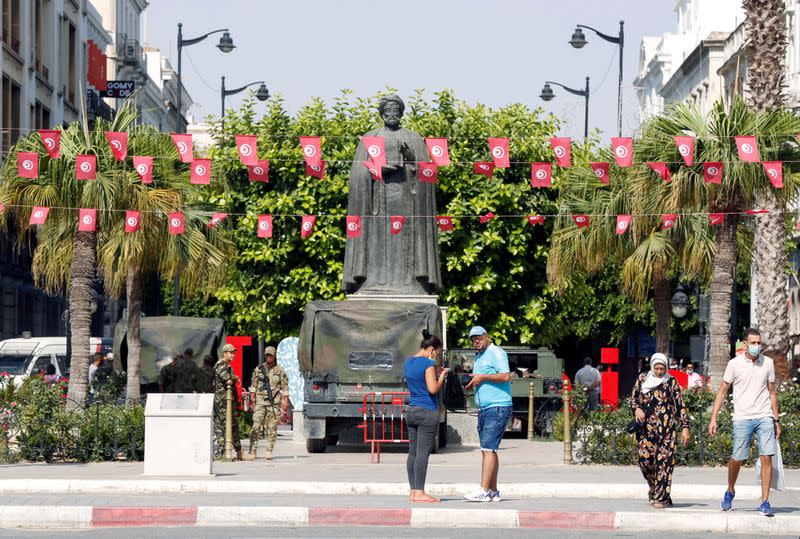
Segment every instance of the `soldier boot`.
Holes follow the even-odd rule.
[[[272,452],[273,451],[267,450],[265,453],[265,460],[271,460],[273,459]]]

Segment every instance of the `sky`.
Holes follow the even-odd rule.
[[[617,132],[618,47],[585,30],[588,45],[578,50],[568,44],[576,24],[589,25],[606,34],[618,36],[620,19],[626,21],[623,60],[623,136],[630,136],[639,124],[637,101],[633,82],[638,72],[641,37],[676,31],[674,0],[412,0],[389,2],[382,0],[224,0],[152,0],[144,13],[142,40],[177,64],[177,24],[182,21],[185,40],[227,26],[237,48],[227,55],[217,50],[218,35],[183,49],[183,83],[195,103],[190,113],[199,120],[220,111],[220,77],[225,76],[228,90],[263,79],[272,95],[281,94],[289,111],[294,113],[314,96],[329,101],[347,87],[358,97],[369,97],[391,86],[402,98],[421,88],[429,98],[438,90],[452,89],[458,99],[495,107],[521,102],[564,118],[560,135],[579,138],[583,135],[584,99],[553,86],[556,97],[548,103],[538,98],[546,79],[583,90],[586,75],[590,77],[589,130],[600,129],[604,141]],[[238,107],[247,93],[227,97],[226,107]],[[258,102],[256,111],[263,112],[266,106]]]

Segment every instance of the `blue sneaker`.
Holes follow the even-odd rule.
[[[768,500],[762,502],[758,508],[758,509],[761,513],[763,515],[767,517],[772,517],[774,516],[774,512],[772,510]]]
[[[501,502],[501,496],[499,491],[491,490],[490,488],[489,495],[489,496],[492,502]]]
[[[727,511],[731,510],[732,506],[732,502],[735,496],[735,493],[731,493],[726,490],[724,497],[720,505],[721,511]]]

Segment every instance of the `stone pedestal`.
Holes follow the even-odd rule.
[[[212,474],[213,454],[213,394],[167,394],[149,393],[145,408],[145,452],[144,475],[167,476],[208,476]]]
[[[354,294],[346,295],[347,300],[354,301],[364,300],[377,301],[401,302],[420,303],[431,303],[435,305],[438,304],[438,295],[421,295],[379,294],[361,294],[358,293]]]

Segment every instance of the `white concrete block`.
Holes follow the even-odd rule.
[[[309,522],[308,508],[304,507],[208,507],[198,506],[196,526],[307,526]]]
[[[41,529],[72,528],[90,528],[92,524],[92,506],[55,506],[25,505],[23,506],[0,506],[0,528],[37,528]]]
[[[517,510],[481,510],[477,507],[473,509],[425,509],[413,508],[411,515],[411,527],[426,528],[517,528],[519,524],[519,516]]]

